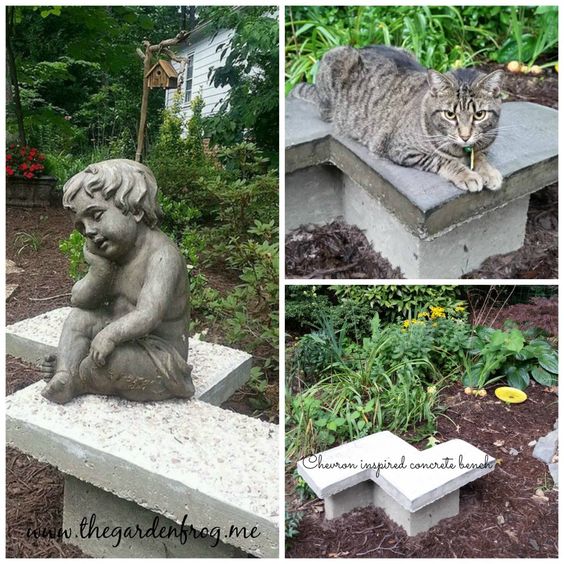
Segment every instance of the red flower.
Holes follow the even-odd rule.
[[[13,176],[14,175],[14,171],[10,166],[6,166],[6,172],[9,176]]]
[[[25,170],[24,171],[28,169],[28,165],[26,163],[22,163],[18,168],[21,170]]]
[[[9,161],[13,160],[12,159],[12,155],[11,154],[7,154],[6,156],[6,160]]]
[[[33,173],[27,172],[26,174],[25,172],[23,176],[28,179],[32,179],[33,177]]]

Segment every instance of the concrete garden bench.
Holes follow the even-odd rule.
[[[324,499],[326,519],[334,519],[357,507],[372,506],[382,508],[390,519],[401,526],[410,537],[426,531],[443,519],[457,515],[459,511],[459,488],[494,470],[495,459],[463,440],[451,440],[426,450],[420,451],[389,431],[383,431],[331,449],[304,459],[298,462],[298,472],[320,499]]]
[[[222,346],[190,340],[190,354],[197,399],[138,403],[110,397],[92,395],[82,396],[65,405],[50,404],[40,393],[46,382],[38,382],[9,396],[6,403],[8,444],[37,459],[57,467],[65,476],[63,528],[72,530],[73,538],[67,540],[94,557],[215,557],[278,557],[278,426],[217,407],[249,378],[251,355]],[[54,351],[68,308],[63,308],[7,327],[7,353],[33,362]],[[163,527],[176,531],[167,538],[125,538],[115,547],[117,537],[99,538],[106,526],[110,532],[138,526],[144,533],[153,526],[157,517],[156,532]],[[87,524],[80,535],[80,524],[86,517]]]
[[[500,192],[465,193],[437,175],[399,166],[377,157],[355,141],[334,134],[332,124],[321,121],[314,105],[295,99],[286,99],[286,144],[285,223],[287,233],[304,224],[326,224],[339,217],[363,230],[373,247],[409,278],[456,278],[478,267],[487,257],[517,250],[524,242],[529,195],[557,181],[558,175],[558,112],[547,107],[525,102],[503,103],[499,134],[490,151],[490,162],[499,169],[505,180]]]

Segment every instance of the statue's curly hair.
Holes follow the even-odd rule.
[[[63,188],[63,206],[67,209],[72,209],[72,200],[82,188],[90,198],[96,191],[100,191],[106,200],[113,198],[114,203],[125,215],[142,213],[142,220],[152,229],[158,225],[162,217],[162,212],[157,201],[157,182],[149,168],[142,164],[131,160],[123,159],[112,159],[89,165],[86,169],[69,179]]]

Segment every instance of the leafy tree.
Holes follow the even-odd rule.
[[[182,22],[180,10],[173,6],[92,6],[28,7],[20,6],[15,9],[13,36],[13,45],[17,66],[20,71],[21,96],[26,128],[30,135],[30,142],[41,144],[43,149],[55,153],[63,152],[82,153],[112,142],[120,156],[132,156],[139,114],[142,69],[135,51],[144,39],[155,42],[165,34],[175,35]],[[157,133],[164,96],[163,91],[153,91],[150,96],[148,132],[149,138]],[[7,122],[8,133],[15,128],[13,114],[9,114]]]
[[[223,101],[216,115],[207,120],[207,131],[211,136],[212,142],[224,145],[231,145],[246,138],[256,143],[258,147],[277,157],[278,147],[278,113],[279,103],[278,80],[278,20],[276,11],[272,6],[232,7],[222,6],[201,9],[199,13],[201,20],[210,21],[211,30],[230,29],[234,30],[231,40],[222,47],[221,58],[223,65],[214,69],[212,77],[214,86],[229,86],[230,91]]]

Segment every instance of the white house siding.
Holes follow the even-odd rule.
[[[233,30],[221,30],[215,35],[210,35],[178,50],[178,55],[184,57],[193,54],[192,98],[200,93],[204,100],[203,116],[207,116],[216,112],[230,87],[214,87],[211,81],[210,70],[223,65],[226,58],[220,59],[223,49],[217,47],[228,42],[233,33]],[[184,104],[186,82],[182,86],[182,109],[187,118],[191,115],[190,102]],[[166,103],[167,107],[171,105],[175,90],[168,90],[166,96]],[[179,64],[174,62],[175,68],[179,69]]]

